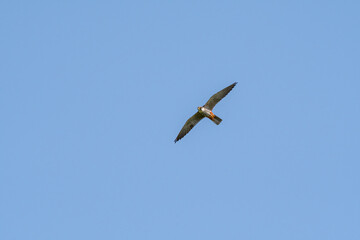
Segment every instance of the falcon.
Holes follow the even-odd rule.
[[[210,98],[206,103],[204,106],[196,108],[199,110],[194,114],[194,115],[187,120],[183,127],[174,141],[175,143],[184,137],[197,123],[205,117],[209,118],[213,122],[218,125],[221,123],[222,119],[215,115],[212,111],[216,104],[221,100],[234,88],[237,83],[237,81],[229,86],[218,92],[212,96]]]

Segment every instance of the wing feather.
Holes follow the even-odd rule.
[[[237,81],[229,86],[218,92],[211,97],[204,106],[206,108],[212,110],[218,102],[222,99],[234,88],[237,83]]]
[[[193,116],[188,119],[179,133],[174,142],[176,142],[175,143],[186,135],[200,120],[204,118],[204,116],[198,112],[193,115]]]

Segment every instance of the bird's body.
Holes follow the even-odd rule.
[[[198,112],[206,117],[208,117],[210,119],[214,117],[214,115],[211,110],[207,109],[203,107],[198,107]]]
[[[211,120],[216,124],[218,125],[221,123],[222,119],[216,116],[212,111],[212,110],[218,102],[228,94],[237,83],[238,82],[236,82],[231,85],[225,88],[212,96],[207,102],[204,106],[196,108],[199,110],[190,118],[189,118],[183,127],[175,140],[175,143],[186,135],[197,123],[205,117],[209,118]]]
[[[198,107],[198,112],[203,115],[203,116],[208,118],[214,122],[215,124],[219,125],[221,123],[222,119],[221,119],[214,114],[211,110],[204,107]]]

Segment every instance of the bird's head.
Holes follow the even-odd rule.
[[[198,111],[202,111],[201,110],[202,107],[198,107],[198,109],[197,107]]]

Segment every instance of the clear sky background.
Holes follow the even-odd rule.
[[[359,240],[360,236],[360,7],[360,1],[310,1],[1,1],[0,9],[0,240],[155,239],[268,239],[285,240],[334,239]],[[213,111],[224,120],[218,127],[206,118],[178,143],[173,142],[184,123],[211,95],[236,81],[238,85]]]

